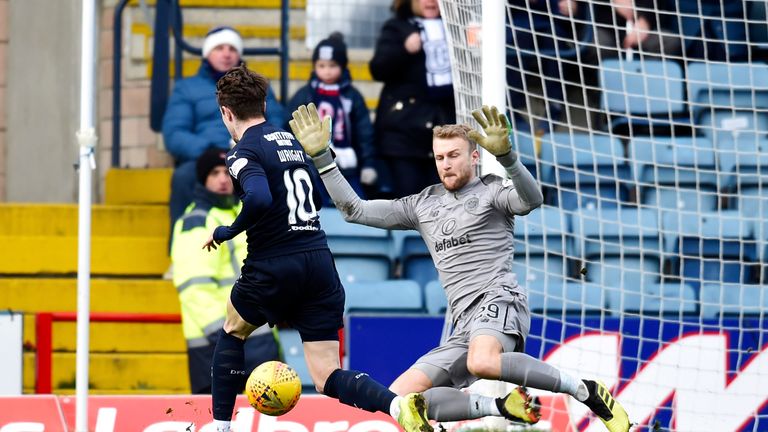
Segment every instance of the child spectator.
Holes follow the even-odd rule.
[[[313,52],[312,59],[314,69],[307,84],[297,91],[286,106],[291,113],[300,106],[314,102],[321,116],[330,115],[333,121],[332,147],[336,155],[336,162],[342,173],[358,194],[362,193],[362,185],[370,186],[376,182],[377,176],[373,159],[373,130],[367,106],[361,93],[353,86],[348,66],[347,48],[341,33],[334,32],[316,46]],[[323,188],[324,205],[334,205]]]

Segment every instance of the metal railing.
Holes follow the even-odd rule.
[[[77,320],[77,312],[41,312],[36,314],[35,321],[36,343],[37,353],[36,357],[35,388],[36,394],[48,394],[52,393],[53,326],[53,322],[73,322]],[[181,323],[181,317],[177,314],[155,314],[133,313],[90,313],[90,322],[151,323],[159,323],[174,324]]]
[[[113,109],[112,134],[112,154],[111,163],[112,167],[120,167],[120,151],[121,145],[120,138],[122,66],[122,38],[123,32],[122,17],[126,6],[130,0],[120,0],[115,9],[114,17],[113,46],[114,57],[113,62],[113,92],[112,105]],[[170,28],[175,42],[174,57],[175,80],[182,78],[183,51],[200,56],[203,48],[192,46],[183,39],[183,15],[179,0],[156,0],[156,11],[166,8],[167,14],[156,14],[168,19],[165,21],[156,19],[154,29]],[[278,55],[280,59],[280,97],[282,101],[287,100],[288,86],[289,40],[289,0],[281,0],[281,9],[280,46],[276,48],[244,48],[243,56],[264,55]],[[162,35],[167,32],[158,32]],[[165,76],[166,80],[170,78]]]

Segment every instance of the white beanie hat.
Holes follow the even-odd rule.
[[[213,49],[221,45],[227,44],[235,48],[239,55],[243,56],[243,40],[239,33],[234,28],[224,26],[214,28],[207,33],[202,50],[202,55],[204,58],[208,56]]]

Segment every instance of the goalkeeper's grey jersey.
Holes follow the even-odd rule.
[[[524,294],[511,268],[514,250],[513,235],[515,214],[526,214],[539,204],[531,205],[523,201],[510,180],[493,175],[473,179],[458,192],[449,192],[440,184],[429,187],[418,194],[395,200],[381,200],[363,201],[349,197],[340,182],[346,183],[336,169],[333,173],[323,174],[324,181],[336,203],[348,221],[389,229],[414,229],[419,231],[426,243],[438,271],[440,280],[445,290],[455,320],[467,312],[486,290],[503,288],[513,292]],[[530,178],[534,188],[537,184]]]

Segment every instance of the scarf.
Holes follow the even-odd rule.
[[[351,100],[343,97],[341,91],[350,85],[349,73],[345,70],[339,82],[331,84],[324,83],[313,73],[309,83],[312,90],[312,100],[315,104],[321,119],[327,114],[331,117],[333,126],[331,147],[336,154],[336,163],[342,169],[356,169],[358,164],[356,153],[352,146],[351,133],[351,124],[349,115],[351,110]]]
[[[415,24],[419,29],[424,53],[426,58],[426,79],[428,87],[428,94],[436,98],[440,98],[452,95],[452,80],[450,60],[447,41],[441,18],[427,19],[417,17],[414,18]]]

